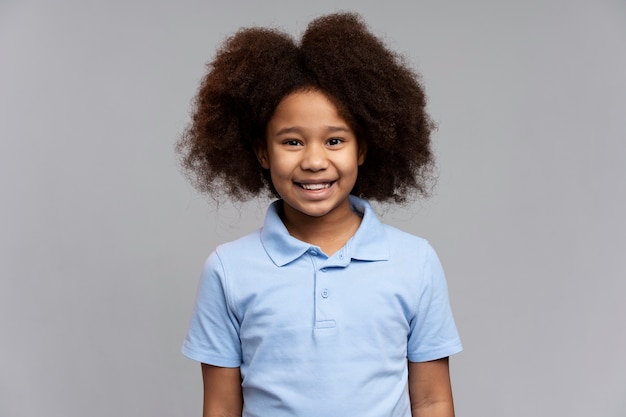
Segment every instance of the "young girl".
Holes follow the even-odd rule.
[[[226,41],[211,64],[196,98],[193,119],[178,145],[187,174],[199,190],[243,201],[265,193],[278,197],[268,210],[263,227],[241,239],[219,246],[206,262],[191,323],[182,350],[185,355],[202,363],[204,390],[204,416],[288,417],[359,417],[454,416],[447,357],[462,350],[449,305],[445,278],[436,254],[426,241],[381,223],[365,199],[401,203],[411,194],[427,194],[433,160],[429,140],[432,124],[425,111],[425,96],[416,75],[370,31],[357,15],[344,13],[321,17],[310,23],[299,44],[280,31],[258,28],[242,29]]]

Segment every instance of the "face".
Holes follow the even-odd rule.
[[[285,216],[302,215],[313,217],[331,217],[350,213],[348,197],[356,181],[358,168],[365,160],[365,150],[360,148],[355,134],[350,126],[338,113],[336,106],[321,92],[314,90],[291,93],[280,102],[266,128],[266,144],[257,148],[257,156],[263,168],[269,169],[273,186],[284,202]]]

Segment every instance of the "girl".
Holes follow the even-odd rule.
[[[226,41],[211,63],[195,100],[193,119],[177,146],[188,175],[198,190],[243,201],[267,193],[279,198],[269,208],[262,228],[236,241],[220,245],[207,260],[198,291],[196,305],[182,351],[187,356],[202,363],[204,390],[204,416],[321,417],[454,416],[447,357],[462,350],[450,309],[444,275],[435,253],[426,241],[381,223],[365,199],[400,203],[413,194],[427,194],[433,162],[429,137],[433,126],[425,111],[425,96],[416,74],[376,38],[356,14],[344,13],[321,17],[310,23],[299,44],[280,31],[253,27],[241,30]]]

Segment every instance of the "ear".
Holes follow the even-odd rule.
[[[358,154],[358,165],[360,166],[365,162],[367,151],[367,145],[364,141],[359,143]]]
[[[253,146],[256,156],[261,166],[265,169],[269,169],[270,167],[266,144],[264,139],[259,139],[254,142]]]

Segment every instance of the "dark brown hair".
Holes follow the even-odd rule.
[[[401,57],[386,48],[382,41],[373,35],[359,16],[353,13],[339,13],[320,17],[310,23],[299,44],[280,30],[261,28],[243,28],[226,40],[208,66],[208,72],[203,79],[193,105],[192,119],[178,142],[177,147],[185,173],[197,189],[215,196],[224,195],[242,201],[267,192],[275,195],[268,172],[261,167],[254,154],[254,143],[265,138],[265,128],[276,107],[285,96],[299,90],[314,89],[324,93],[336,104],[341,115],[352,125],[359,140],[367,146],[366,162],[359,168],[358,178],[352,193],[371,200],[403,202],[412,193],[427,195],[431,184],[434,159],[430,144],[430,134],[434,126],[425,110],[426,100],[418,75],[405,64]]]

